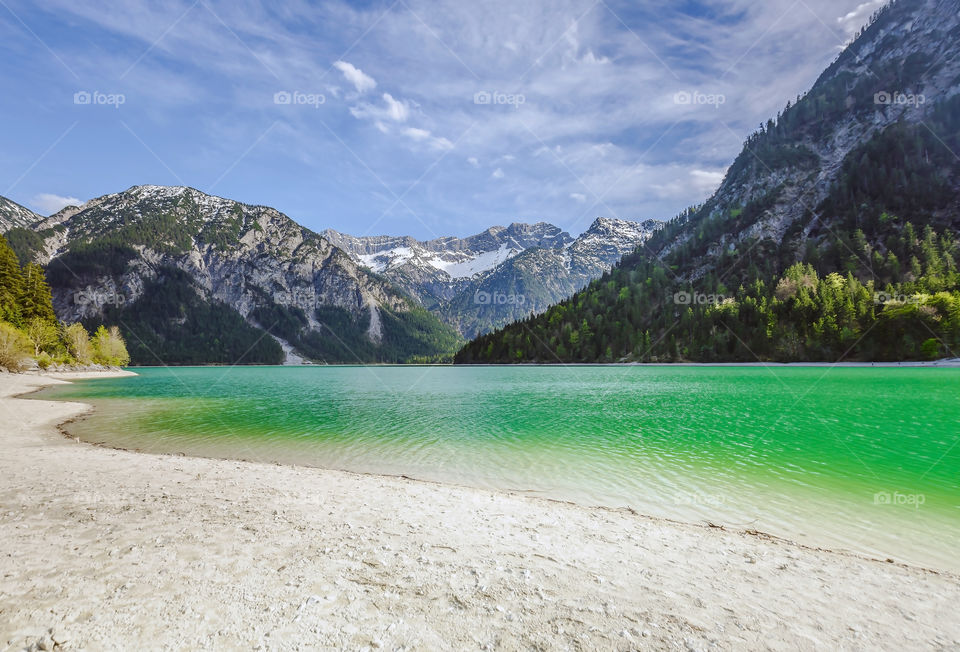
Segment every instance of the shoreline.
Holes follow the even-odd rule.
[[[820,368],[824,367],[869,368],[960,368],[960,358],[950,358],[931,361],[883,361],[869,362],[855,361],[833,362],[822,361],[816,362],[779,362],[767,361],[745,362],[622,362],[606,363],[572,362],[477,363],[454,364],[450,366],[471,367],[528,367],[551,366],[625,367],[811,367]]]
[[[883,361],[865,362],[861,361],[775,362],[771,361],[741,362],[615,362],[605,363],[583,362],[534,362],[512,363],[325,363],[308,363],[271,365],[249,364],[238,366],[245,367],[311,368],[338,367],[523,367],[562,367],[567,366],[582,367],[788,367],[901,368],[960,368],[960,358],[947,358],[931,361]],[[149,365],[131,366],[127,369],[150,368],[169,368],[173,369],[188,368],[227,367],[236,365],[218,364],[192,364],[190,365]]]
[[[187,458],[294,468],[317,471],[323,473],[340,473],[362,478],[395,480],[430,485],[440,490],[447,488],[466,491],[477,491],[557,504],[584,510],[610,512],[670,525],[723,531],[738,535],[755,537],[811,551],[849,557],[863,561],[890,564],[922,572],[953,577],[960,583],[960,573],[946,568],[935,568],[915,563],[874,556],[866,553],[806,543],[763,530],[714,523],[709,521],[702,523],[644,513],[631,506],[615,506],[578,502],[572,499],[536,494],[524,489],[499,489],[460,483],[452,480],[440,480],[397,473],[362,471],[270,460],[261,460],[232,456],[207,455],[192,453],[157,451],[149,451],[101,442],[89,441],[71,434],[65,426],[88,417],[97,409],[92,405],[83,403],[88,409],[57,424],[56,431],[66,440],[102,449],[178,459]],[[39,387],[14,397],[30,400],[30,396],[45,388]]]
[[[133,640],[170,645],[294,647],[294,641],[351,646],[473,647],[496,641],[508,648],[540,643],[550,647],[579,644],[608,647],[643,645],[731,648],[769,644],[757,622],[776,628],[778,638],[805,649],[825,645],[924,647],[960,643],[960,624],[949,616],[960,595],[960,578],[950,573],[807,546],[766,534],[643,516],[630,509],[594,508],[559,500],[429,481],[292,466],[141,452],[81,444],[58,433],[59,426],[88,412],[89,404],[18,398],[68,377],[36,375],[0,375],[0,414],[21,427],[2,436],[2,520],[13,535],[0,544],[0,553],[15,562],[0,582],[0,611],[11,624],[0,632],[0,641],[12,646],[44,636],[50,627],[71,646],[113,646]],[[126,586],[129,572],[147,585],[155,573],[176,575],[188,588],[197,564],[208,571],[212,585],[197,588],[210,622],[174,623],[166,603],[197,608],[197,596],[164,584],[128,603],[147,613],[144,623],[125,612],[77,614],[112,585]],[[106,569],[96,562],[76,563],[75,526],[106,530],[84,544],[110,567],[137,549],[137,565]],[[281,571],[292,563],[281,551],[307,545],[295,588],[312,587],[297,599]],[[70,589],[46,595],[33,574],[46,566],[42,584],[72,577]],[[235,605],[221,607],[223,585],[245,586]],[[767,604],[781,604],[787,617],[771,619]],[[238,549],[230,543],[252,529],[257,534]],[[250,548],[275,561],[268,573]],[[259,590],[275,601],[260,612]],[[73,373],[71,378],[103,378],[107,373]],[[583,605],[582,599],[605,594],[606,602]],[[812,604],[794,605],[797,590]],[[908,612],[912,631],[897,625]],[[203,538],[185,527],[199,522]],[[465,618],[478,634],[462,632]],[[890,600],[916,591],[911,601]]]
[[[70,425],[92,417],[101,406],[84,403],[85,410],[56,425],[56,430],[64,439],[103,449],[176,458],[188,458],[271,465],[345,474],[374,479],[381,478],[433,485],[440,490],[450,488],[467,491],[473,490],[526,498],[575,507],[581,509],[607,511],[679,526],[721,530],[745,536],[755,536],[814,551],[847,556],[861,560],[893,564],[926,572],[953,576],[960,580],[960,567],[939,565],[929,560],[925,561],[903,550],[882,552],[856,548],[839,541],[827,542],[823,537],[795,535],[788,531],[780,531],[752,520],[747,525],[740,525],[718,514],[709,515],[697,520],[674,514],[660,514],[644,511],[643,507],[589,501],[583,497],[547,493],[524,487],[508,487],[470,483],[454,477],[432,477],[421,475],[412,475],[404,471],[368,470],[297,461],[290,458],[263,456],[260,451],[249,450],[245,453],[220,451],[156,449],[88,438],[71,432]],[[30,400],[33,395],[42,392],[43,386],[15,397]]]

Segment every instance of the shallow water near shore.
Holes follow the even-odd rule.
[[[764,531],[812,545],[846,550],[941,569],[960,569],[960,369],[803,367],[264,367],[144,368],[134,377],[83,381],[52,387],[34,397],[89,402],[97,408],[92,416],[66,425],[68,432],[87,441],[145,451],[257,460],[393,475],[522,492],[585,504],[632,508],[643,514]]]

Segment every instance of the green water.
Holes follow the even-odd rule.
[[[69,425],[70,432],[86,440],[141,450],[284,462],[364,472],[395,474],[572,500],[590,505],[629,506],[646,514],[762,530],[816,545],[840,548],[941,568],[960,568],[960,369],[785,367],[552,366],[548,367],[274,367],[141,369],[138,377],[87,381],[44,391],[43,398],[80,399],[98,406],[92,417]]]

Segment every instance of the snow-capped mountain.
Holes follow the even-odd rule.
[[[568,296],[605,272],[624,255],[643,243],[660,224],[653,219],[642,223],[599,217],[586,232],[575,238],[555,225],[542,222],[534,224],[514,223],[507,227],[497,226],[467,238],[446,237],[427,241],[418,241],[410,237],[372,236],[358,237],[327,230],[322,235],[350,255],[358,263],[388,278],[468,338],[545,308]]]
[[[123,330],[136,362],[271,362],[304,358],[332,362],[404,361],[411,358],[428,359],[451,353],[459,341],[455,333],[381,277],[375,276],[321,236],[305,228],[274,208],[244,204],[189,188],[144,185],[91,200],[80,207],[71,207],[31,225],[35,237],[18,243],[19,253],[46,265],[58,316],[66,320],[111,320]]]
[[[475,235],[464,238],[442,237],[427,241],[418,241],[408,236],[372,236],[356,237],[331,230],[321,232],[325,238],[348,253],[356,262],[387,277],[426,306],[432,308],[437,304],[452,299],[460,289],[482,274],[491,271],[506,261],[529,249],[538,247],[553,248],[566,246],[573,242],[573,237],[556,226],[541,222],[536,224],[514,223],[507,227],[495,226]]]
[[[26,208],[4,197],[0,197],[0,233],[4,233],[14,228],[28,228],[33,224],[43,219],[41,216]]]
[[[652,220],[642,223],[600,218],[577,238],[546,222],[492,227],[471,237],[446,237],[425,241],[393,236],[357,237],[330,230],[315,234],[273,208],[244,204],[184,187],[146,185],[99,197],[44,218],[5,200],[2,231],[21,226],[12,242],[19,255],[47,265],[57,313],[66,320],[115,318],[126,330],[137,362],[188,362],[233,361],[226,340],[251,344],[266,331],[290,360],[307,359],[349,362],[383,360],[433,359],[453,351],[459,335],[469,338],[558,302],[601,275],[648,238],[659,223]],[[217,360],[193,359],[192,350],[209,346],[213,340],[224,348]],[[192,330],[198,343],[187,351],[176,349],[177,331]],[[257,361],[272,361],[282,354],[260,346]],[[232,338],[219,337],[218,329],[237,335]],[[192,315],[208,315],[207,324]],[[212,323],[221,316],[228,325]]]

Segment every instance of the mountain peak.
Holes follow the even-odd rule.
[[[598,217],[584,233],[577,240],[594,240],[599,239],[603,240],[632,239],[646,239],[656,230],[661,227],[663,223],[657,220],[649,219],[642,222],[637,222],[616,218]]]
[[[0,233],[4,233],[9,230],[15,228],[25,228],[43,219],[43,217],[21,205],[4,197],[0,197]]]
[[[923,359],[949,351],[957,340],[943,296],[958,297],[957,268],[956,234],[960,232],[960,9],[960,0],[897,0],[885,6],[803,96],[785,102],[785,108],[749,136],[716,192],[705,202],[660,225],[643,247],[634,250],[603,280],[546,313],[470,343],[457,358],[465,362],[668,360],[718,361],[860,359]],[[611,239],[604,233],[611,220],[602,217],[580,238],[598,249]],[[912,297],[909,307],[876,298],[886,294]],[[792,288],[798,284],[809,290],[801,300]]]

